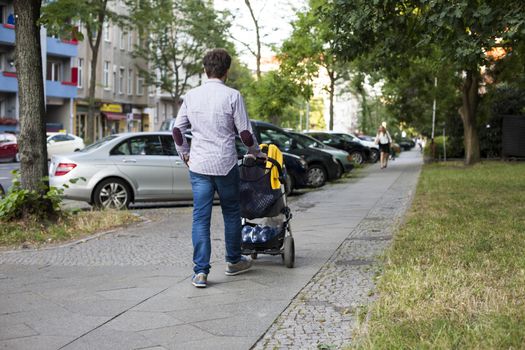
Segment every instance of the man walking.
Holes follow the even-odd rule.
[[[226,275],[236,275],[246,271],[251,267],[252,261],[241,255],[241,228],[239,198],[239,173],[235,143],[237,132],[251,155],[260,155],[260,150],[245,109],[243,98],[237,90],[227,87],[225,83],[232,59],[225,49],[213,49],[204,56],[203,63],[208,79],[204,84],[191,90],[186,94],[177,116],[173,130],[173,135],[178,153],[189,167],[194,201],[192,231],[194,273],[192,284],[200,289],[206,287],[210,266],[211,245],[210,238],[210,224],[214,194],[218,193],[224,221],[226,257],[227,264]],[[191,152],[184,133],[191,127],[192,135]]]

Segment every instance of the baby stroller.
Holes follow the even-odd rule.
[[[255,159],[244,156],[240,168],[240,199],[242,226],[242,255],[250,255],[253,259],[257,259],[258,254],[280,255],[286,267],[290,268],[294,266],[295,256],[294,241],[291,230],[290,223],[292,215],[287,203],[284,186],[286,173],[282,170],[283,158],[282,154],[276,146],[261,144],[261,150],[268,155],[267,159]]]

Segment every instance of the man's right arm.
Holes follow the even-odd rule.
[[[188,143],[184,135],[190,125],[189,118],[188,120],[186,101],[184,101],[181,106],[179,110],[176,118],[174,127],[172,131],[172,135],[175,143],[176,149],[180,157],[187,163],[189,159],[190,152],[190,148]]]
[[[244,102],[242,97],[239,93],[233,102],[233,117],[235,126],[237,129],[242,142],[248,147],[248,153],[257,156],[262,157],[263,155],[260,150],[257,140],[253,132],[251,124],[247,114]]]

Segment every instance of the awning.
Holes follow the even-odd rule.
[[[109,120],[123,120],[127,119],[127,115],[123,113],[113,113],[103,112],[105,113],[101,113]]]
[[[126,120],[128,115],[123,113],[116,113],[102,112],[102,116],[103,115],[109,120]],[[142,119],[142,115],[140,114],[133,114],[133,119],[136,120],[140,120]]]

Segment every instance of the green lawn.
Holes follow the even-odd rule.
[[[486,162],[472,167],[464,167],[458,163],[436,164],[424,167],[413,204],[406,221],[397,234],[392,247],[386,255],[383,270],[378,280],[379,299],[371,306],[369,322],[360,329],[354,346],[358,348],[389,349],[525,349],[525,163]]]
[[[92,211],[82,211],[63,216],[57,222],[39,222],[32,220],[22,220],[11,222],[2,222],[0,219],[0,249],[6,249],[17,248],[24,244],[36,247],[48,244],[54,244],[71,240],[83,238],[97,233],[106,231],[114,228],[136,223],[141,219],[129,211],[103,210],[96,210]]]

